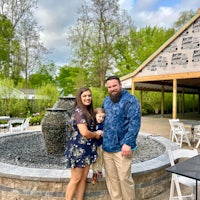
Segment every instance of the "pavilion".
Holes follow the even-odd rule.
[[[184,94],[191,94],[198,95],[198,112],[200,112],[200,45],[200,8],[199,8],[196,15],[184,26],[178,31],[155,52],[134,71],[131,73],[120,78],[124,88],[132,90],[132,94],[134,94],[135,90],[140,90],[140,102],[142,102],[142,91],[159,91],[162,93],[161,106],[161,115],[165,114],[164,113],[164,92],[173,92],[172,109],[172,118],[177,118],[177,93],[181,93],[182,99],[182,104],[181,106],[184,111]]]

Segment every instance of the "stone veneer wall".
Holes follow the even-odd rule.
[[[67,184],[67,181],[62,181],[58,182],[54,181],[27,180],[19,178],[5,177],[0,177],[0,199],[5,200],[64,200],[64,197]],[[170,180],[170,175],[163,168],[153,173],[149,173],[133,176],[135,181],[136,187],[136,195],[137,199],[146,199],[157,195],[163,192],[167,188],[169,188]],[[90,182],[90,179],[88,179],[85,197],[84,200],[110,200],[107,190],[104,178],[102,178],[98,183],[93,186]]]

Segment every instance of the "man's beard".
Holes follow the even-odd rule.
[[[120,91],[114,95],[110,94],[109,94],[111,101],[113,101],[115,103],[119,102],[121,98],[122,94],[122,92]]]

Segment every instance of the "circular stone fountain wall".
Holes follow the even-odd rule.
[[[34,132],[30,133],[3,135],[0,136],[0,199],[5,200],[55,200],[63,200],[65,195],[66,186],[70,178],[70,171],[65,168],[65,158],[61,155],[51,156],[46,153],[45,144],[41,132]],[[166,187],[169,188],[170,174],[164,170],[169,166],[169,162],[167,154],[167,148],[174,149],[179,147],[167,139],[159,136],[155,137],[145,133],[140,133],[138,141],[138,149],[133,157],[132,172],[135,183],[136,193],[137,199],[146,199],[155,196],[164,191]],[[92,174],[90,170],[87,182],[87,186],[84,200],[96,200],[100,199],[109,200],[109,197],[104,178],[100,179],[94,187],[90,182],[90,179]]]

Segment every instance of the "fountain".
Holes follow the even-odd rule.
[[[66,110],[61,108],[56,108],[54,109],[47,109],[47,112],[42,121],[42,131],[46,145],[47,153],[50,154],[56,154],[63,153],[65,149],[66,144],[66,140],[67,136],[66,134],[68,131],[68,127],[70,126],[66,123],[69,122],[69,118],[67,114],[66,115]]]
[[[70,178],[70,170],[65,168],[65,160],[61,149],[57,149],[57,152],[49,153],[46,147],[47,145],[44,139],[43,133],[36,131],[17,134],[0,134],[0,199],[13,200],[32,200],[63,200],[65,195],[66,186]],[[168,139],[158,136],[153,136],[147,133],[141,133],[140,131],[138,139],[138,149],[133,157],[132,172],[135,183],[137,199],[146,199],[157,195],[163,192],[170,183],[170,174],[165,171],[165,168],[170,165],[167,154],[167,148],[174,149],[179,148]],[[89,172],[86,191],[84,199],[88,200],[99,199],[109,200],[108,192],[106,187],[105,178],[100,179],[94,187],[90,182],[92,172]],[[56,106],[51,109],[48,112],[61,115],[65,113],[66,107],[60,108]],[[63,142],[63,136],[59,139]],[[68,101],[65,97],[63,101]],[[62,130],[60,135],[63,135]]]
[[[65,149],[66,144],[68,140],[68,135],[66,134],[70,134],[71,130],[70,119],[73,109],[74,102],[75,98],[71,95],[60,97],[59,98],[59,99],[54,105],[52,109],[47,109],[47,111],[41,123],[42,127],[42,131],[46,145],[47,153],[55,155],[56,154],[63,153]]]

